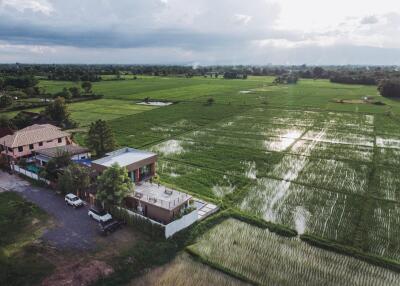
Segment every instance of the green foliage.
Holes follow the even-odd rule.
[[[392,98],[400,98],[400,80],[396,79],[388,79],[390,80],[385,80],[381,81],[378,87],[378,89],[380,93],[383,97]]]
[[[72,97],[77,98],[81,96],[81,89],[80,91],[79,87],[70,87],[69,90],[70,94],[71,92]]]
[[[5,78],[4,82],[4,86],[10,86],[21,89],[35,86],[38,82],[38,81],[35,77],[26,75],[27,76],[10,76]]]
[[[110,212],[113,216],[113,217],[124,221],[130,226],[143,232],[149,235],[154,238],[160,239],[165,237],[165,227],[157,223],[153,223],[148,219],[139,215],[133,215],[128,213],[128,211],[122,208],[114,206],[110,208]]]
[[[81,166],[77,164],[71,164],[66,168],[65,168],[61,174],[58,179],[58,187],[60,191],[64,194],[71,193],[81,196],[90,186],[90,172],[88,168]]]
[[[44,112],[44,114],[50,118],[50,119],[55,121],[61,124],[69,121],[70,113],[67,106],[65,102],[65,99],[61,97],[57,97],[56,99],[47,106]]]
[[[11,121],[14,126],[18,129],[21,129],[26,127],[30,125],[32,125],[32,120],[30,116],[22,112],[19,112]]]
[[[0,285],[15,286],[27,286],[39,283],[55,269],[55,266],[42,257],[39,250],[37,250],[33,245],[25,248],[11,257],[4,256],[0,251]]]
[[[114,164],[108,168],[98,177],[97,186],[97,190],[96,199],[102,202],[107,206],[117,205],[121,205],[123,200],[129,193],[133,191],[133,185],[128,175],[127,171],[124,167],[120,167],[118,164]]]
[[[12,105],[13,103],[13,98],[11,96],[7,95],[1,95],[0,98],[0,108],[5,108]]]
[[[20,249],[10,257],[3,250],[10,244],[18,243],[21,238],[24,239],[35,231],[32,227],[32,220],[37,219],[41,220],[45,219],[45,213],[35,205],[28,202],[21,198],[18,194],[11,192],[0,193],[0,229],[3,230],[0,239],[0,285],[7,285],[14,286],[35,284],[39,282],[53,270],[53,266],[39,255],[36,248],[32,246],[27,246]]]
[[[113,150],[115,147],[115,143],[113,134],[112,130],[106,121],[100,119],[91,124],[88,132],[86,144],[90,149],[95,151],[95,152],[98,157],[102,156],[106,153]]]
[[[92,88],[92,83],[88,81],[83,81],[85,82],[82,82],[81,86],[84,90],[86,94],[90,93]]]
[[[22,233],[21,232],[24,228],[29,226],[33,218],[38,217],[44,217],[43,211],[33,204],[28,202],[21,198],[18,194],[11,192],[4,192],[0,194],[0,229],[4,230],[0,238],[0,247],[4,247],[8,244],[15,242]]]
[[[12,120],[10,120],[8,116],[4,115],[0,115],[0,128],[8,128],[12,129],[14,128],[14,124],[13,124]]]

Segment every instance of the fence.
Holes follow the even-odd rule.
[[[17,165],[12,165],[12,169],[16,172],[24,175],[32,179],[44,182],[49,185],[50,183],[50,181],[45,179],[38,176],[38,174],[32,172],[22,168]]]
[[[125,220],[129,224],[155,236],[160,236],[162,235],[166,238],[168,238],[180,231],[196,222],[198,218],[198,214],[197,209],[188,214],[166,225],[164,225],[151,219],[137,213],[131,211],[127,209],[118,207],[114,207],[110,210],[114,217]]]

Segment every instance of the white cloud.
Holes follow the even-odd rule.
[[[13,8],[20,12],[24,12],[26,10],[31,10],[34,12],[40,12],[46,15],[49,15],[53,10],[53,8],[51,4],[46,0],[0,0],[0,8],[4,9],[5,8]]]
[[[241,14],[237,14],[233,16],[235,17],[237,23],[243,24],[246,25],[252,20],[252,16],[248,15]]]
[[[86,61],[95,62],[95,56],[100,61],[133,63],[138,62],[172,62],[227,63],[287,63],[295,61],[290,56],[295,53],[299,62],[305,61],[324,62],[334,59],[339,62],[352,63],[352,57],[343,55],[341,59],[336,51],[346,46],[345,52],[352,55],[361,47],[368,47],[365,54],[371,55],[374,51],[380,60],[384,59],[383,49],[400,49],[400,5],[394,0],[382,0],[378,2],[370,0],[340,0],[332,1],[310,0],[297,1],[289,0],[198,0],[194,1],[182,0],[82,0],[0,0],[0,39],[4,40],[0,45],[1,61],[15,61],[19,58],[48,61]],[[310,57],[308,51],[316,51],[315,57]],[[387,52],[387,59],[397,53]],[[15,47],[14,55],[10,47]],[[22,50],[27,51],[24,56]]]

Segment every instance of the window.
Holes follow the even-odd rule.
[[[21,147],[18,147],[18,151],[21,152],[23,152],[23,146],[19,146]]]
[[[58,143],[62,143],[62,138],[58,138]]]
[[[29,144],[29,148],[30,150],[34,149],[34,145],[33,144]]]
[[[39,142],[39,146],[43,146],[43,142]]]

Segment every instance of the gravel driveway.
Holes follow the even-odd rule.
[[[76,209],[66,205],[62,196],[58,195],[52,190],[30,186],[30,184],[16,176],[0,171],[0,189],[4,189],[17,192],[23,196],[27,200],[37,205],[53,217],[56,223],[55,227],[47,230],[42,237],[43,240],[60,249],[65,249],[88,250],[96,248],[95,238],[99,235],[97,231],[97,222],[89,218],[87,214],[87,206]]]

